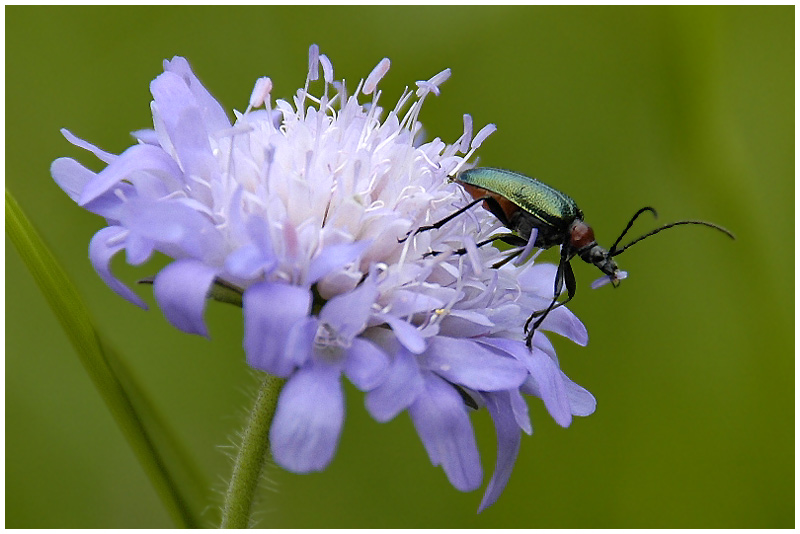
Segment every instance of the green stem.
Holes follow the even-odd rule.
[[[269,429],[274,416],[280,391],[286,379],[266,375],[262,383],[242,436],[240,446],[235,461],[233,471],[223,504],[221,528],[247,528],[250,523],[251,510],[263,467],[270,452],[269,443]]]
[[[124,373],[122,362],[118,361],[116,371],[112,366],[116,356],[104,346],[91,318],[87,307],[79,293],[10,192],[6,189],[6,231],[76,351],[82,364],[177,526],[193,528],[198,525],[184,490],[168,467],[176,462],[167,463],[164,456],[165,452],[179,453],[176,448],[157,447],[153,434],[146,426],[130,394],[135,391],[134,382],[129,373]],[[143,402],[144,396],[139,394],[138,399]],[[153,411],[147,410],[152,417]]]

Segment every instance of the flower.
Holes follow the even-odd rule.
[[[135,304],[146,307],[142,299],[110,272],[111,257],[124,250],[129,264],[140,265],[158,251],[174,260],[153,278],[155,299],[170,323],[188,333],[208,335],[203,315],[208,296],[221,284],[242,294],[245,355],[250,366],[287,379],[269,434],[276,463],[297,473],[324,469],[334,456],[344,419],[343,375],[365,394],[366,410],[378,421],[388,421],[407,409],[433,465],[441,465],[451,483],[461,491],[475,490],[482,482],[481,464],[468,411],[486,406],[498,431],[498,460],[479,509],[494,503],[505,486],[519,451],[521,432],[532,433],[523,393],[541,398],[558,425],[569,426],[572,416],[593,413],[595,399],[561,372],[554,350],[543,331],[549,330],[585,345],[586,329],[565,306],[553,309],[534,336],[532,350],[525,347],[523,324],[532,311],[544,309],[551,301],[555,267],[549,264],[500,262],[510,253],[475,245],[503,228],[488,211],[476,207],[435,230],[413,233],[419,226],[441,220],[466,202],[467,195],[447,177],[463,167],[495,126],[489,124],[473,136],[471,116],[464,115],[464,133],[451,145],[437,138],[421,143],[420,108],[451,74],[447,69],[405,91],[388,114],[380,107],[378,84],[391,65],[384,58],[351,95],[343,82],[334,81],[332,63],[312,45],[307,81],[290,102],[271,99],[273,84],[269,78],[258,79],[244,114],[236,112],[234,124],[180,56],[164,62],[164,71],[151,84],[154,129],[133,132],[138,142],[117,157],[63,131],[68,141],[93,153],[108,166],[96,174],[68,157],[55,160],[50,171],[58,185],[82,207],[105,218],[109,224],[92,238],[88,253],[95,270],[114,291]],[[321,86],[315,97],[309,87]]]

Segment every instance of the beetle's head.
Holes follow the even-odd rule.
[[[618,266],[611,253],[596,242],[592,228],[582,220],[576,219],[572,224],[570,228],[570,245],[575,251],[578,256],[586,262],[594,265],[602,271],[606,276],[597,281],[593,284],[594,288],[609,282],[616,286],[619,281],[625,278],[627,273],[620,271]]]
[[[578,251],[578,253],[582,259],[588,263],[595,265],[598,268],[605,274],[611,276],[616,276],[619,272],[618,266],[615,260],[609,256],[608,251],[604,248],[597,244],[595,244],[582,251]]]

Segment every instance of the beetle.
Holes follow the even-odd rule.
[[[544,249],[560,245],[560,260],[557,267],[552,301],[546,309],[534,312],[525,323],[526,344],[530,348],[535,331],[552,310],[569,302],[576,294],[576,282],[570,262],[576,255],[605,274],[603,280],[615,286],[628,274],[620,270],[614,258],[638,242],[662,231],[680,225],[701,225],[716,229],[735,239],[730,231],[713,223],[697,220],[681,220],[656,228],[618,249],[619,244],[638,217],[645,212],[657,213],[651,206],[643,207],[634,214],[621,234],[608,250],[600,246],[595,239],[593,230],[584,220],[584,214],[570,196],[536,179],[511,171],[492,168],[471,168],[450,179],[465,189],[474,200],[447,217],[430,225],[422,226],[407,235],[405,239],[417,233],[438,228],[481,202],[512,234],[499,234],[476,245],[481,246],[499,239],[520,249],[494,267],[499,266],[522,253],[534,230],[536,234],[533,246]],[[568,297],[562,301],[558,299],[565,285]],[[455,252],[463,255],[467,250],[461,249]]]

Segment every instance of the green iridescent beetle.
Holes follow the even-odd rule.
[[[733,238],[733,234],[723,227],[706,221],[694,220],[677,221],[654,229],[622,247],[617,247],[637,218],[644,212],[657,213],[652,207],[643,207],[634,214],[623,231],[610,248],[606,250],[596,242],[592,228],[584,220],[584,214],[570,196],[540,181],[512,171],[490,168],[474,168],[462,172],[451,179],[466,190],[474,200],[447,217],[433,224],[420,227],[408,235],[438,228],[480,202],[513,233],[497,235],[478,244],[479,247],[499,239],[520,248],[501,263],[504,263],[522,252],[536,230],[533,246],[543,249],[558,245],[561,253],[555,279],[553,299],[547,308],[533,313],[525,323],[526,343],[530,349],[533,334],[551,310],[570,301],[576,293],[576,282],[569,260],[576,256],[599,268],[605,275],[600,281],[616,286],[628,274],[620,270],[614,258],[638,242],[666,229],[681,225],[704,225],[720,231]],[[566,285],[567,298],[561,301],[557,300]],[[463,249],[455,252],[465,254]]]

